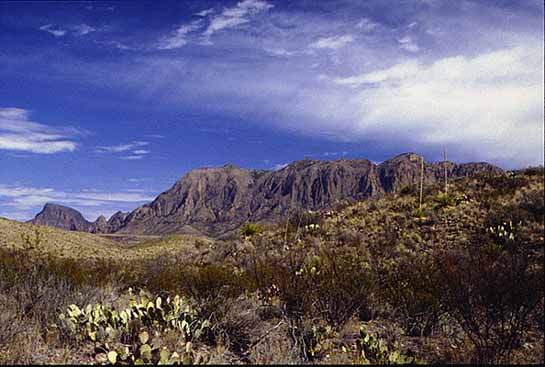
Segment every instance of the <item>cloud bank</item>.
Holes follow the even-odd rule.
[[[0,108],[0,150],[4,150],[21,151],[42,154],[50,154],[62,152],[72,152],[77,148],[77,143],[70,138],[77,133],[77,130],[69,128],[54,128],[31,120],[29,111],[20,108],[8,107],[6,108]]]

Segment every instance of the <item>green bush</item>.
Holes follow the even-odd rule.
[[[241,229],[241,234],[246,237],[249,237],[260,234],[264,231],[261,225],[257,223],[253,223],[249,222],[245,224],[244,224],[242,228]]]

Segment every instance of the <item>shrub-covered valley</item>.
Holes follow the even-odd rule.
[[[544,233],[544,176],[542,167],[508,172],[500,175],[484,174],[469,178],[450,179],[446,193],[442,182],[424,185],[420,204],[419,185],[406,185],[391,193],[355,202],[340,202],[328,209],[319,211],[297,210],[286,212],[276,225],[248,222],[233,235],[220,240],[190,235],[169,235],[128,244],[98,235],[0,219],[0,364],[33,363],[96,363],[100,364],[219,363],[397,364],[416,363],[543,363],[544,343]]]

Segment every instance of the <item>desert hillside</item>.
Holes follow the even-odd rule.
[[[98,235],[0,219],[0,302],[4,310],[0,318],[0,363],[178,363],[445,363],[481,363],[488,362],[539,363],[543,361],[543,191],[543,168],[493,175],[487,174],[450,181],[447,193],[442,182],[425,184],[420,206],[418,185],[406,185],[391,193],[355,202],[340,202],[323,211],[295,210],[287,213],[278,226],[247,222],[232,239],[216,240],[194,236],[145,237],[129,244]]]

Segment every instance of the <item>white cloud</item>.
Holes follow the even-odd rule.
[[[421,49],[420,48],[411,36],[405,36],[400,39],[397,40],[400,45],[401,48],[409,52],[410,52],[414,53],[419,51]]]
[[[295,53],[282,48],[264,48],[264,51],[274,56],[283,57],[291,56]]]
[[[129,155],[131,156],[126,156],[120,157],[120,159],[127,160],[140,160],[144,158],[144,156],[142,155]]]
[[[105,41],[95,41],[96,43],[115,47],[116,48],[123,51],[132,50],[138,50],[138,47],[132,46],[118,41],[112,40],[109,40]]]
[[[194,21],[187,25],[183,25],[178,28],[174,33],[169,36],[163,38],[159,41],[158,48],[163,50],[167,50],[174,49],[182,47],[187,44],[187,35],[201,28],[202,21],[199,18],[199,20]]]
[[[209,25],[203,33],[204,41],[206,43],[210,43],[209,38],[215,33],[221,30],[226,29],[233,28],[250,21],[250,17],[256,14],[267,11],[275,6],[263,0],[244,0],[239,2],[236,6],[223,9],[222,13],[211,17]]]
[[[72,28],[77,35],[86,35],[92,32],[95,32],[96,30],[95,28],[86,24],[79,24],[81,25],[76,25],[72,27]]]
[[[97,146],[96,148],[96,152],[103,153],[117,153],[129,151],[139,147],[141,147],[149,145],[149,142],[143,141],[134,141],[134,142],[123,144],[116,145],[112,146]]]
[[[205,17],[213,13],[214,11],[214,9],[213,8],[209,8],[196,13],[194,15],[201,17]]]
[[[363,18],[356,24],[356,28],[360,29],[366,32],[368,32],[375,29],[375,28],[379,25],[371,20],[372,19],[367,18]]]
[[[30,120],[30,115],[27,110],[19,108],[0,108],[0,150],[5,150],[24,151],[45,154],[49,154],[67,151],[73,152],[77,146],[75,142],[70,140],[70,136],[76,131],[74,129],[62,128],[55,128]]]
[[[64,36],[67,32],[66,30],[56,27],[51,24],[47,24],[42,26],[39,28],[41,30],[49,33],[56,37],[60,37]]]
[[[324,151],[323,156],[328,157],[342,156],[346,156],[348,153],[347,151],[343,151],[341,152],[325,152]]]
[[[347,35],[343,35],[328,37],[320,38],[314,42],[309,45],[310,48],[319,49],[338,49],[344,47],[350,43],[354,41],[354,37],[349,34],[345,34]]]
[[[427,65],[413,61],[398,64],[386,69],[347,78],[334,79],[334,83],[351,86],[359,86],[362,90],[346,99],[346,108],[353,111],[350,130],[361,135],[377,134],[399,136],[405,131],[406,138],[424,144],[452,144],[462,151],[466,150],[485,159],[524,164],[537,164],[543,161],[543,57],[541,49],[533,45],[499,50],[470,57],[461,56],[444,58]]]
[[[334,79],[335,83],[342,85],[358,86],[362,84],[369,84],[383,82],[389,80],[400,80],[405,79],[417,73],[420,69],[419,63],[415,60],[408,60],[408,61],[397,64],[387,69],[379,70],[359,75],[343,78],[338,78]]]
[[[150,153],[150,151],[149,150],[145,150],[141,149],[139,150],[135,150],[131,153],[138,155],[144,155]]]

